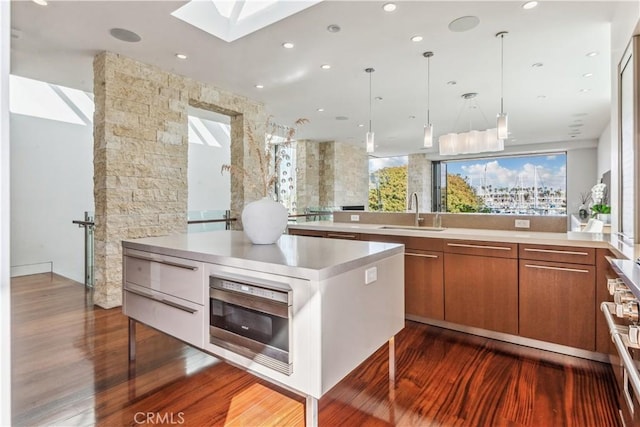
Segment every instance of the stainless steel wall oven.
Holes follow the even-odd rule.
[[[291,337],[292,319],[292,297],[290,288],[285,284],[281,283],[234,276],[212,275],[209,280],[210,305],[209,320],[210,343],[252,359],[256,362],[288,375],[292,373]]]

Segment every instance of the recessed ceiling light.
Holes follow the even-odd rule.
[[[589,52],[585,55],[589,57],[594,57],[598,55],[598,52],[594,51],[590,52]]]
[[[456,85],[457,83],[456,81],[450,80],[452,81],[448,81],[447,84],[448,85]]]
[[[328,26],[327,27],[327,31],[331,33],[336,33],[340,31],[341,29],[340,25],[332,24]]]
[[[263,89],[265,87],[261,84],[257,84],[256,83],[255,88],[259,89]]]
[[[339,121],[344,121],[348,120],[348,117],[344,116],[336,116],[335,119]]]
[[[423,40],[423,37],[419,35],[415,35],[411,37],[411,41],[414,42],[419,42]]]
[[[324,108],[318,108],[317,111],[320,112],[324,112]]]
[[[539,99],[544,99],[548,98],[544,95],[540,95],[536,97]]]
[[[331,68],[331,65],[329,64],[324,64],[320,66],[322,67],[321,68],[326,70]]]
[[[379,96],[376,96],[374,99],[377,101],[381,101],[383,98]]]
[[[41,6],[47,6],[48,4],[49,3],[45,0],[31,0],[36,4],[37,4]]]
[[[392,12],[396,10],[397,7],[395,3],[394,3],[388,2],[390,3],[385,3],[382,7],[384,11],[388,12]]]
[[[365,124],[358,124],[358,128],[359,126],[360,128],[365,126],[363,125]]]
[[[290,42],[286,42],[282,44],[282,47],[288,49],[292,49],[294,46],[294,44]]]
[[[583,77],[588,78],[593,76],[593,73],[587,73],[583,74]]]
[[[591,91],[591,89],[585,88],[584,89],[580,89],[581,94],[582,93],[585,93]]]
[[[178,52],[175,56],[179,59],[184,60],[188,58],[187,55],[179,53]]]
[[[522,8],[526,10],[529,10],[534,8],[537,7],[538,3],[538,1],[528,1],[522,5]]]
[[[543,67],[544,64],[539,62],[535,63],[533,63],[532,66],[534,68],[538,68]]]
[[[453,32],[461,32],[468,31],[474,28],[479,24],[480,20],[477,16],[464,16],[451,21],[448,25],[449,30]]]
[[[409,119],[414,119],[417,117],[413,115],[411,115],[410,114]]]
[[[121,28],[113,28],[109,30],[111,36],[119,40],[127,42],[137,42],[141,41],[141,37],[137,34],[129,30]]]

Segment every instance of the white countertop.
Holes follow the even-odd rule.
[[[353,223],[337,223],[330,221],[315,221],[296,224],[290,224],[288,228],[342,232],[361,233],[415,237],[420,237],[450,239],[491,241],[495,242],[541,244],[564,246],[604,248],[612,250],[617,256],[633,259],[640,255],[640,245],[630,246],[622,242],[614,235],[602,233],[569,232],[563,233],[534,232],[482,229],[446,228],[440,231],[429,230],[429,227],[415,229],[410,228],[383,228],[387,225],[377,224]]]
[[[200,233],[177,234],[166,236],[126,240],[122,242],[124,248],[133,249],[204,262],[260,271],[312,280],[322,280],[393,255],[404,253],[403,245],[399,244],[331,239],[320,239],[311,237],[283,235],[274,245],[254,245],[246,237],[242,231],[212,231]]]

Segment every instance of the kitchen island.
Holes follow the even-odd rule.
[[[130,359],[135,360],[135,323],[141,322],[274,383],[305,396],[307,425],[317,425],[317,400],[382,345],[389,341],[389,375],[392,383],[395,369],[393,338],[404,326],[404,247],[399,244],[379,242],[355,242],[284,235],[273,245],[252,245],[240,231],[217,231],[147,238],[124,241],[123,311],[130,319]]]

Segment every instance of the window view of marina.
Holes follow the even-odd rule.
[[[550,215],[566,215],[566,152],[546,155],[490,158],[442,162],[442,193],[446,200],[446,212],[475,212],[505,214]]]

